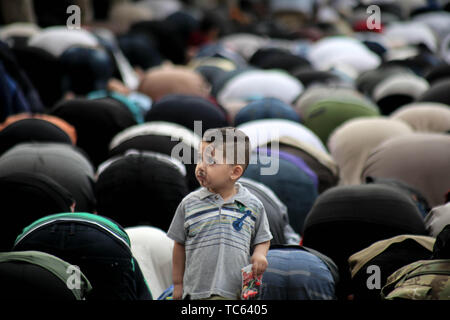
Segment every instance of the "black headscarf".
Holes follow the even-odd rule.
[[[450,78],[450,65],[448,64],[441,64],[433,68],[426,74],[425,79],[431,84],[432,84],[438,81],[446,78]]]
[[[172,155],[184,163],[187,172],[186,179],[188,186],[190,192],[196,189],[200,186],[195,176],[195,166],[196,168],[195,158],[198,151],[193,147],[188,145],[181,141],[173,140],[171,136],[167,135],[159,135],[147,134],[145,135],[139,135],[126,140],[113,148],[110,152],[110,157],[125,154],[127,150],[133,149],[143,151],[151,151],[160,153],[171,156],[174,149],[177,145],[182,147],[179,154]],[[182,150],[190,150],[190,154],[189,163],[183,160],[184,155]]]
[[[75,127],[77,131],[77,145],[87,153],[95,167],[108,158],[108,149],[110,141],[114,135],[131,126],[137,124],[131,112],[120,102],[111,98],[105,98],[89,100],[82,98],[66,100],[59,103],[51,110],[51,114],[59,117],[66,121]]]
[[[433,248],[433,253],[431,258],[434,259],[450,259],[450,225],[446,225],[441,232],[437,235],[435,244]]]
[[[6,43],[0,41],[0,59],[3,63],[8,74],[15,80],[22,91],[24,96],[28,103],[32,112],[40,112],[44,111],[44,106],[38,93],[22,67],[17,60],[13,52]]]
[[[12,147],[23,142],[57,142],[61,143],[72,144],[72,141],[67,133],[51,122],[45,120],[34,118],[30,118],[17,121],[9,125],[0,131],[0,155],[2,154]]]
[[[188,189],[183,175],[174,164],[158,157],[140,153],[127,155],[113,162],[99,174],[95,187],[97,202],[97,209],[100,214],[111,218],[125,227],[140,225],[150,225],[167,231],[170,225],[179,202],[187,195]]]
[[[450,78],[444,78],[433,82],[430,88],[422,94],[422,96],[418,98],[418,101],[435,102],[450,105]]]
[[[0,175],[23,172],[34,173],[41,173],[51,178],[71,193],[76,201],[76,205],[75,210],[83,212],[92,212],[95,208],[95,200],[93,188],[94,172],[91,164],[80,150],[72,145],[57,143],[22,143],[10,149],[0,157]]]
[[[176,24],[170,20],[148,21],[143,21],[133,24],[130,28],[129,33],[137,33],[142,34],[148,37],[156,44],[157,48],[161,55],[173,62],[175,64],[184,64],[186,61],[186,46],[184,38],[178,31]]]
[[[315,84],[320,84],[339,83],[343,81],[338,75],[333,73],[330,71],[323,71],[307,69],[302,68],[299,70],[293,70],[292,75],[296,78],[306,87]]]
[[[212,128],[225,127],[229,125],[224,112],[210,101],[201,97],[175,94],[171,94],[164,97],[157,101],[146,115],[145,119],[147,122],[152,121],[165,121],[179,124],[195,132],[194,121],[201,121],[202,129],[201,136],[208,129]]]
[[[35,172],[18,172],[0,176],[0,192],[2,199],[2,218],[8,223],[2,224],[0,235],[0,251],[9,251],[13,246],[16,236],[21,233],[22,229],[36,220],[50,214],[65,212],[70,212],[74,199],[70,193],[53,179],[43,174]]]
[[[159,65],[164,61],[161,55],[153,43],[149,38],[142,34],[136,33],[128,33],[118,37],[118,43],[121,50],[130,63],[134,67],[139,67],[145,70],[152,67]]]
[[[342,280],[338,295],[342,298],[348,294],[349,268],[347,260],[350,255],[367,247],[377,241],[404,234],[426,235],[425,225],[420,212],[411,199],[402,192],[393,187],[385,185],[370,184],[368,185],[340,186],[329,189],[320,195],[306,218],[304,223],[303,244],[325,254],[335,261],[339,268]]]
[[[254,66],[264,69],[281,69],[291,73],[296,70],[303,69],[311,69],[311,65],[309,61],[297,55],[295,55],[285,50],[277,48],[261,48],[255,52],[249,60],[249,63]]]
[[[99,90],[103,90],[107,88],[108,80],[113,77],[115,69],[115,63],[107,51],[101,48],[70,47],[63,52],[59,58],[64,73],[62,81],[63,81],[63,90],[72,92],[79,95],[85,95],[92,91]]]
[[[12,50],[18,62],[38,92],[44,106],[47,109],[53,106],[64,95],[62,82],[63,74],[59,59],[43,49],[29,46],[23,47],[15,47]]]

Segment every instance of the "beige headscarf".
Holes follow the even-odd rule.
[[[367,159],[362,174],[364,178],[368,176],[379,178],[387,178],[396,179],[408,184],[419,191],[427,200],[429,205],[432,207],[443,204],[445,201],[446,194],[450,188],[450,136],[447,134],[433,133],[413,133],[408,135],[404,135],[392,138],[386,141],[373,150]]]
[[[181,94],[199,96],[207,98],[209,94],[209,86],[204,78],[198,73],[185,66],[178,66],[167,64],[166,65],[155,67],[148,70],[143,77],[137,90],[147,95],[156,101],[168,94]]]
[[[339,167],[340,179],[339,185],[353,185],[362,183],[361,174],[366,160],[371,151],[383,142],[393,137],[408,134],[412,134],[413,130],[407,124],[400,121],[383,117],[371,118],[357,118],[344,123],[333,132],[328,142],[328,148],[333,158]]]
[[[116,1],[112,6],[109,12],[109,18],[108,25],[115,33],[120,34],[125,33],[129,30],[130,26],[138,22],[151,20],[155,17],[150,7],[140,3],[125,2],[121,1]]]
[[[446,132],[450,130],[450,106],[445,105],[445,104],[429,102],[418,102],[416,103],[408,104],[395,111],[390,117],[393,119],[401,120],[407,123],[412,127],[414,131],[423,132]]]

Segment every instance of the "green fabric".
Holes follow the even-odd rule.
[[[450,260],[423,260],[415,262],[401,268],[388,277],[386,285],[382,288],[381,293],[382,298],[389,300],[397,299],[420,300],[450,300]]]
[[[52,221],[56,221],[65,219],[69,219],[73,221],[79,221],[90,222],[99,224],[107,229],[125,241],[130,248],[130,240],[128,236],[125,231],[120,228],[117,224],[108,219],[101,216],[88,213],[61,213],[47,216],[37,220],[27,227],[23,229],[22,233],[16,238],[15,245],[25,236],[32,230],[39,227],[40,225],[48,223]]]
[[[372,105],[360,103],[360,100],[323,99],[313,104],[310,108],[309,108],[303,120],[306,127],[313,131],[322,141],[326,145],[329,137],[335,129],[348,120],[359,117],[375,117],[380,116],[379,110]]]
[[[55,256],[43,252],[35,251],[21,251],[17,252],[10,252],[0,253],[0,263],[9,262],[15,262],[19,261],[37,265],[51,272],[62,281],[67,284],[67,282],[71,274],[67,272],[70,264]],[[91,284],[85,275],[80,271],[80,289],[70,289],[77,300],[82,300],[92,288]]]

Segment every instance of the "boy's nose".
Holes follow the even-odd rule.
[[[202,176],[206,175],[205,174],[205,164],[203,162],[199,162],[197,165],[196,170],[195,170],[197,175]]]
[[[197,163],[196,170],[197,171],[204,171],[205,165],[206,164],[202,161],[200,161]]]

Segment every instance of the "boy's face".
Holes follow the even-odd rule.
[[[230,165],[225,163],[221,156],[221,152],[217,152],[210,143],[201,141],[201,148],[197,165],[195,171],[196,177],[200,185],[211,190],[217,190],[225,187],[238,178],[242,172],[238,167],[238,165]]]

